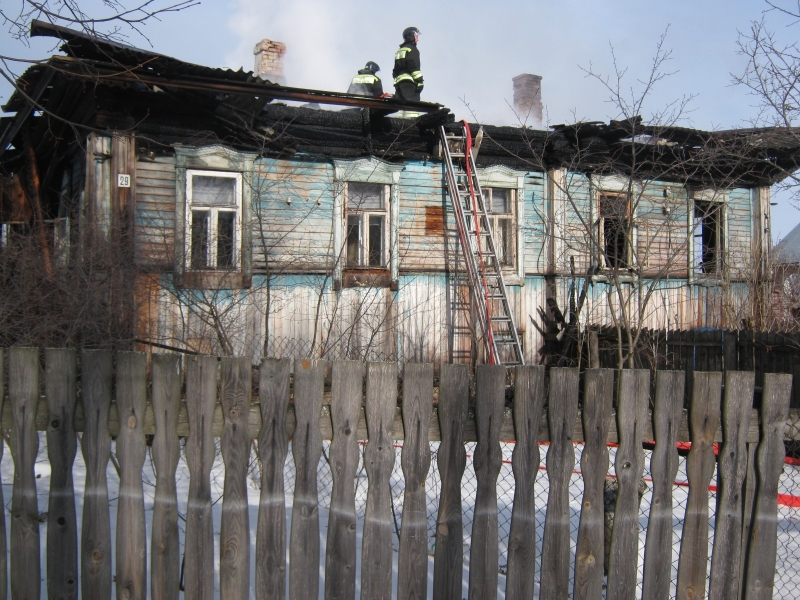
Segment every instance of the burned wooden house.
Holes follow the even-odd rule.
[[[142,348],[177,348],[188,352],[446,362],[474,359],[478,350],[443,163],[440,131],[459,128],[449,111],[436,104],[359,97],[279,86],[246,72],[203,67],[39,22],[32,33],[62,39],[61,53],[29,68],[18,80],[0,129],[0,168],[4,189],[0,231],[4,251],[23,235],[40,239],[42,262],[49,270],[86,260],[88,246],[111,248],[122,256],[117,296],[105,298],[128,337]],[[617,310],[637,315],[633,323],[641,327],[734,327],[749,316],[755,288],[761,285],[770,244],[770,185],[795,169],[799,149],[775,130],[712,132],[647,125],[633,118],[624,122],[582,123],[543,130],[468,124],[477,144],[474,155],[495,247],[526,362],[540,362],[543,345],[567,325],[612,324]]]

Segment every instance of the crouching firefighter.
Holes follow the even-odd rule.
[[[420,63],[420,54],[417,47],[420,31],[415,27],[408,27],[403,32],[403,42],[396,52],[393,72],[395,92],[396,97],[403,100],[420,101],[420,94],[423,88],[423,78]]]
[[[376,74],[380,69],[377,63],[369,60],[363,69],[359,70],[357,75],[353,78],[346,93],[373,97],[379,97],[383,95],[382,83],[380,79]]]

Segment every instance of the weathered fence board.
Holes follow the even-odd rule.
[[[694,600],[705,597],[708,550],[709,493],[708,486],[715,470],[714,435],[720,421],[721,373],[695,372],[693,378],[691,408],[691,448],[688,455],[686,467],[689,489],[681,540],[676,597],[680,600]]]
[[[431,412],[429,408],[433,399],[433,364],[407,364],[404,368],[402,409],[405,438],[401,456],[401,464],[405,480],[405,485],[398,562],[398,600],[420,599],[426,597],[427,589],[427,523],[425,481],[430,467],[431,457],[428,435]]]
[[[397,366],[389,363],[368,363],[366,378],[366,420],[369,436],[365,451],[365,468],[368,479],[368,485],[362,544],[361,587],[361,597],[379,600],[390,600],[392,596],[392,527],[390,479],[395,462],[395,452],[391,432],[397,398]]]
[[[292,441],[292,450],[296,474],[290,537],[290,600],[317,600],[319,592],[319,558],[320,554],[317,473],[317,469],[322,450],[322,437],[318,426],[324,386],[325,364],[311,360],[296,360],[294,370],[294,407],[297,424]]]
[[[74,600],[78,595],[78,546],[77,523],[72,469],[77,450],[77,438],[73,429],[73,423],[77,392],[77,353],[70,349],[47,349],[45,355],[45,392],[48,405],[47,449],[51,472],[48,506],[47,547],[47,584],[48,598]],[[0,569],[4,570],[6,564],[5,553],[5,519],[0,519],[0,546],[2,553],[0,560]],[[4,571],[0,581],[0,598],[4,598],[6,585]],[[2,365],[0,365],[0,385],[2,382]],[[146,386],[146,379],[142,377],[142,384]],[[141,471],[137,476],[141,483]],[[0,494],[0,505],[4,501]]]
[[[350,600],[355,598],[356,566],[356,519],[354,482],[359,458],[356,430],[362,399],[363,363],[351,361],[333,362],[331,412],[334,433],[330,448],[330,461],[333,480],[326,549],[325,586],[325,600]]]
[[[678,469],[679,456],[676,448],[677,436],[681,417],[685,383],[683,371],[658,371],[656,382],[656,392],[653,419],[656,445],[651,458],[652,495],[646,535],[643,586],[642,597],[657,600],[668,600],[670,593],[672,559],[673,509],[672,492]]]
[[[10,540],[11,593],[13,599],[35,600],[40,597],[41,581],[39,523],[36,482],[34,469],[39,444],[34,422],[35,409],[39,394],[39,353],[37,349],[15,348],[9,352],[9,397],[14,416],[11,441],[12,456],[14,464],[14,482],[12,494]]]
[[[615,469],[618,486],[609,560],[607,600],[627,600],[634,597],[636,590],[639,532],[639,488],[644,467],[644,453],[641,444],[647,413],[650,383],[650,372],[645,370],[626,370],[619,372],[619,388],[617,411],[618,431],[620,442],[616,454]]]
[[[116,529],[116,580],[117,596],[128,600],[145,599],[147,595],[147,554],[142,472],[146,451],[146,443],[142,427],[147,393],[147,382],[146,377],[147,357],[144,353],[121,352],[117,354],[116,400],[122,426],[116,440],[116,448],[120,471],[119,494]]]
[[[175,475],[180,456],[180,444],[176,432],[181,393],[182,375],[179,355],[157,354],[152,356],[152,400],[156,423],[156,432],[152,447],[153,460],[156,468],[156,484],[152,522],[151,561],[151,597],[155,600],[177,600],[180,590],[180,553]]]
[[[195,357],[187,360],[186,375],[186,389],[188,416],[190,427],[185,448],[190,477],[186,520],[184,585],[184,595],[187,600],[210,600],[214,598],[214,537],[212,515],[210,476],[215,454],[215,444],[211,425],[217,398],[217,384],[218,360],[214,357]]]
[[[742,488],[747,467],[746,434],[749,425],[754,387],[754,373],[727,371],[725,378],[725,391],[722,409],[723,434],[725,438],[721,448],[718,469],[718,499],[709,591],[709,600],[720,600],[738,597],[741,548],[742,508]]]
[[[290,396],[289,384],[291,368],[291,359],[263,359],[260,369],[259,391],[262,425],[258,441],[258,449],[261,468],[261,489],[257,527],[256,550],[256,599],[261,600],[277,600],[285,598],[286,582],[286,520],[284,478],[285,461],[288,451],[288,438],[286,434],[285,419]]]
[[[573,597],[577,600],[586,600],[600,598],[602,593],[604,569],[604,517],[603,486],[609,463],[609,455],[606,443],[612,408],[614,371],[609,369],[590,369],[585,372],[585,384],[582,415],[585,443],[581,459],[581,470],[584,486],[577,540]]]
[[[108,417],[111,403],[112,381],[112,353],[105,351],[83,351],[81,359],[81,378],[83,405],[85,413],[85,430],[80,444],[86,468],[86,476],[81,537],[81,578],[80,585],[83,598],[87,600],[106,599],[111,597],[112,574],[111,537],[106,469],[110,458],[111,439],[108,429]]]
[[[533,597],[535,585],[535,570],[530,567],[535,564],[536,537],[535,496],[534,485],[539,472],[540,452],[536,439],[544,403],[544,367],[539,366],[516,367],[514,401],[515,446],[512,459],[515,487],[508,547],[508,564],[505,596],[507,600],[529,599]],[[459,509],[458,519],[460,524],[461,514]]]
[[[251,362],[248,357],[223,357],[220,366],[220,400],[224,411],[225,427],[221,442],[221,451],[225,466],[225,472],[220,534],[220,598],[231,599],[245,598],[249,596],[250,567],[250,549],[247,489],[247,472],[250,456],[250,440],[247,429],[247,416],[251,401],[252,371]]]
[[[478,442],[475,449],[473,461],[477,483],[475,506],[470,553],[469,588],[470,597],[491,600],[497,597],[498,588],[498,525],[497,480],[502,464],[502,453],[500,445],[500,434],[505,398],[504,392],[506,371],[503,365],[479,365],[476,369],[476,420],[478,431]]]
[[[577,368],[553,368],[550,373],[550,386],[548,402],[548,419],[551,443],[548,450],[546,462],[549,486],[543,541],[540,597],[544,600],[565,598],[568,594],[569,578],[570,544],[569,482],[575,462],[574,447],[571,437],[572,427],[577,415],[578,399],[579,372]]]
[[[761,425],[763,436],[757,450],[756,461],[758,480],[751,534],[747,551],[747,566],[744,595],[745,600],[758,600],[772,598],[774,585],[777,542],[777,498],[779,478],[782,469],[785,450],[783,442],[783,430],[791,396],[792,376],[781,374],[765,374],[761,408]]]

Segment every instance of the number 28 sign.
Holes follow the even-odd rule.
[[[118,187],[123,188],[131,188],[131,178],[130,174],[118,174]]]

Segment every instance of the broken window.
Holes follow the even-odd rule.
[[[186,245],[188,266],[192,269],[234,269],[239,267],[239,255],[237,244],[240,238],[241,216],[241,175],[237,173],[230,173],[203,171],[188,171],[187,176],[187,236]]]
[[[504,267],[515,267],[516,216],[515,218],[516,190],[505,188],[484,188],[483,192],[490,223],[494,236],[494,242],[499,264]]]
[[[600,263],[604,268],[615,269],[628,268],[631,263],[632,233],[630,203],[630,197],[626,194],[620,194],[600,193],[599,198],[599,229],[598,242],[601,250]]]
[[[720,274],[722,270],[723,228],[722,207],[720,203],[695,200],[694,205],[693,230],[693,264],[695,273],[712,274]]]
[[[386,252],[388,228],[388,185],[354,182],[348,182],[346,196],[346,239],[345,255],[347,267],[367,267],[380,268],[386,266],[388,257]]]

